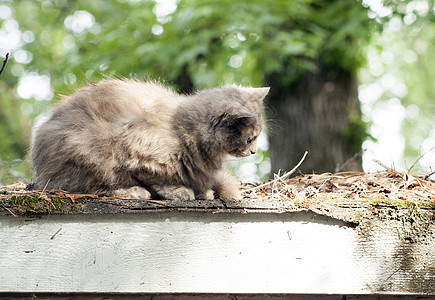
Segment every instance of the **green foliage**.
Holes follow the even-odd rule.
[[[24,157],[25,156],[26,142],[25,138],[22,134],[23,130],[28,129],[28,118],[24,115],[21,114],[20,108],[20,104],[11,94],[11,89],[7,90],[5,85],[0,81],[1,102],[0,119],[0,156],[2,158],[4,154],[6,159],[11,160]],[[3,90],[8,91],[3,93]]]
[[[258,85],[264,84],[264,75],[268,73],[280,73],[288,85],[296,80],[300,73],[307,71],[316,71],[318,61],[323,60],[330,64],[334,64],[353,71],[364,61],[360,48],[367,43],[372,29],[365,10],[358,2],[348,1],[316,1],[298,0],[290,2],[286,1],[240,1],[212,2],[205,4],[202,0],[181,1],[172,20],[163,26],[164,31],[157,41],[157,47],[162,50],[167,49],[167,57],[176,59],[164,61],[163,70],[167,71],[173,81],[183,66],[187,65],[195,86],[209,86],[221,82],[234,81],[239,83]],[[177,45],[172,44],[174,35],[182,42]],[[154,61],[162,61],[157,56]]]
[[[173,14],[163,17],[167,22],[160,23],[153,11],[157,5],[151,1],[49,1],[39,2],[22,0],[11,3],[22,31],[31,30],[36,40],[22,47],[33,54],[33,59],[26,67],[26,71],[37,71],[50,74],[53,86],[61,93],[68,93],[87,79],[98,79],[102,77],[101,73],[143,77],[161,77],[175,83],[186,65],[196,87],[212,86],[222,82],[233,81],[248,84],[263,85],[263,74],[269,72],[282,72],[289,66],[299,72],[316,69],[317,62],[322,59],[331,64],[337,64],[349,70],[355,70],[364,60],[360,48],[366,44],[372,31],[366,10],[356,1],[327,1],[311,0],[279,1],[211,1],[197,0],[181,1]],[[95,23],[84,29],[76,24],[67,25],[75,19],[79,19],[83,11],[88,12]],[[160,28],[164,31],[159,35],[153,34],[153,28]]]
[[[435,76],[435,58],[433,55],[435,48],[433,42],[435,38],[435,23],[425,23],[417,28],[409,31],[398,32],[398,39],[403,47],[403,53],[411,57],[401,61],[401,72],[397,75],[402,77],[407,87],[407,94],[400,100],[407,110],[403,124],[402,129],[404,136],[409,138],[405,139],[405,156],[410,162],[415,157],[428,150],[428,148],[422,149],[422,144],[426,141],[433,140],[435,137],[434,123],[435,119],[435,88],[433,83]],[[409,59],[412,59],[415,54],[415,63],[410,63]],[[417,108],[417,114],[411,112]],[[435,146],[434,141],[430,145]],[[409,33],[405,36],[405,32]]]
[[[421,170],[431,172],[435,155],[435,130],[434,126],[435,106],[435,87],[433,83],[435,79],[435,58],[432,54],[435,50],[433,42],[435,38],[435,24],[434,5],[433,1],[385,1],[385,5],[389,5],[392,13],[386,17],[377,19],[383,25],[384,31],[374,37],[369,50],[369,60],[374,62],[361,71],[361,83],[377,87],[381,91],[375,99],[374,110],[379,105],[388,103],[393,99],[403,107],[403,119],[401,123],[401,133],[404,139],[404,155],[405,167],[409,167],[414,161],[418,160],[417,167],[411,171]],[[425,153],[424,158],[418,158]]]
[[[52,0],[38,1],[16,0],[2,4],[12,9],[12,16],[7,20],[0,20],[0,28],[4,28],[8,20],[16,20],[19,25],[19,31],[35,37],[23,41],[15,50],[25,50],[30,59],[24,63],[12,59],[0,79],[1,113],[6,115],[0,119],[0,156],[5,160],[12,158],[23,158],[27,149],[24,136],[30,136],[31,122],[50,105],[51,98],[22,100],[16,95],[16,88],[23,75],[30,73],[49,76],[52,89],[58,94],[69,94],[89,80],[96,81],[108,76],[136,77],[141,79],[150,77],[164,80],[174,87],[188,92],[193,88],[211,87],[228,82],[257,86],[266,85],[265,79],[267,74],[276,74],[283,86],[294,83],[303,72],[316,72],[319,63],[334,65],[355,72],[364,62],[363,48],[368,42],[376,23],[367,18],[367,10],[356,0],[312,0],[274,1],[252,0],[231,1],[182,0],[174,7],[175,11],[161,14],[159,7],[154,1]],[[27,101],[32,106],[27,115],[22,114],[22,104]]]
[[[0,185],[7,184],[11,184],[22,181],[25,181],[31,178],[32,175],[30,171],[30,168],[27,162],[21,159],[17,159],[10,161],[4,161],[0,159]]]

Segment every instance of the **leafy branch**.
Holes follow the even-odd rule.
[[[0,75],[1,75],[3,71],[8,60],[9,54],[10,53],[7,53],[3,62],[2,66],[0,70]]]

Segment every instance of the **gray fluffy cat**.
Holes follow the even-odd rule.
[[[228,154],[238,157],[244,157],[256,152],[256,140],[262,128],[262,102],[270,88],[250,88],[228,85],[218,88],[200,91],[192,95],[179,95],[152,81],[142,82],[131,80],[108,79],[82,88],[72,95],[64,98],[53,111],[49,119],[36,128],[33,138],[30,158],[35,174],[35,189],[60,189],[78,193],[100,193],[131,198],[155,198],[189,200],[196,199],[212,199],[215,193],[222,199],[240,199],[239,182],[223,168],[223,159]]]

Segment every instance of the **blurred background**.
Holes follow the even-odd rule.
[[[69,1],[65,0],[15,1],[0,0],[0,66],[8,52],[10,57],[0,78],[0,184],[32,179],[26,157],[31,137],[31,129],[59,99],[56,94],[68,95],[89,81],[97,81],[109,76],[121,76],[142,79],[152,78],[163,81],[175,90],[186,93],[231,82],[255,87],[270,86],[271,91],[265,103],[267,120],[264,133],[259,138],[260,151],[256,156],[228,162],[242,181],[267,180],[273,173],[294,168],[306,150],[309,154],[300,168],[303,173],[341,172],[351,170],[373,172],[382,168],[372,160],[377,159],[388,165],[403,171],[432,173],[435,167],[435,13],[433,1],[358,0],[273,0],[267,1],[247,0],[157,0],[153,1],[125,0]]]

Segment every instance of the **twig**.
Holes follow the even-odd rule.
[[[408,174],[412,169],[417,163],[421,158],[431,151],[435,149],[435,146],[431,148],[427,151],[421,154],[417,159],[411,166],[408,170]]]
[[[15,217],[17,217],[17,215],[13,213],[10,209],[3,205],[2,204],[3,208],[4,208],[8,211]]]
[[[347,159],[344,163],[337,167],[336,168],[334,173],[338,173],[340,172],[345,168],[353,161],[358,157],[361,157],[363,152],[365,151],[365,149],[361,149],[358,153],[356,153],[351,157]]]
[[[50,239],[53,240],[58,233],[62,230],[62,226],[60,229],[59,227],[59,230],[53,235],[52,236]]]
[[[384,282],[388,281],[391,277],[397,273],[402,267],[400,267],[398,268],[385,279]]]
[[[281,178],[283,177],[278,177],[277,180],[281,181],[288,189],[288,184]]]
[[[395,169],[389,167],[382,163],[378,160],[372,160],[376,163],[387,170],[387,171],[400,176],[403,176],[403,173],[400,172],[395,170]]]
[[[143,201],[151,203],[158,204],[163,206],[172,207],[173,205],[174,204],[165,201],[153,200],[149,199],[131,198],[113,197],[102,197],[99,199],[106,200],[136,200]]]
[[[297,170],[304,160],[308,153],[306,150],[303,156],[299,162],[293,169],[279,177],[272,181],[270,181],[258,186],[245,190],[245,192],[248,192],[257,190],[274,183],[279,179],[279,180],[283,181],[289,177],[291,175]]]
[[[41,193],[42,194],[44,194],[48,185],[50,181],[50,178],[49,178],[46,183],[46,184],[43,189]]]
[[[281,176],[281,179],[284,180],[291,176],[299,167],[305,159],[308,153],[306,150],[303,156],[297,165],[290,171]]]
[[[4,69],[7,62],[8,61],[9,53],[7,53],[3,62],[3,64],[0,70],[0,75],[1,75]]]
[[[435,171],[432,172],[428,174],[424,177],[424,180],[428,180],[429,178],[430,177],[435,174]]]

